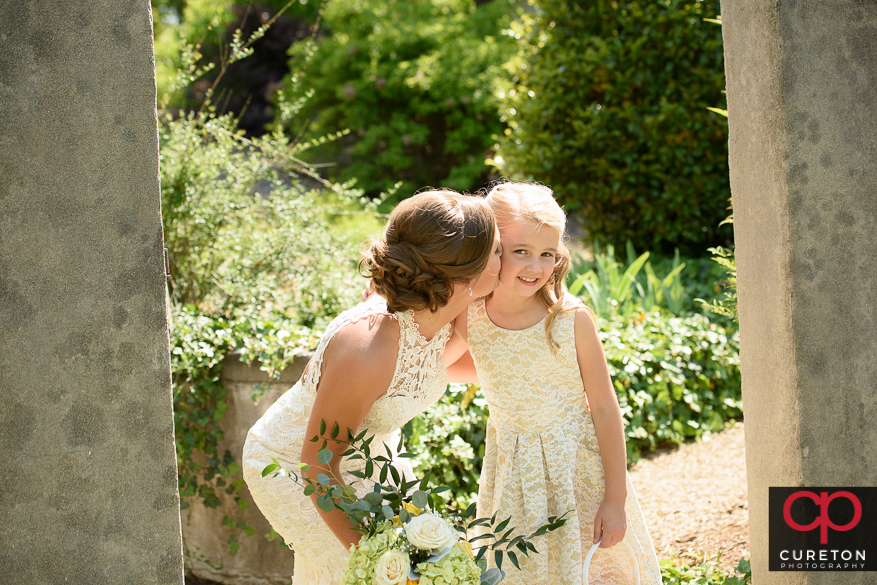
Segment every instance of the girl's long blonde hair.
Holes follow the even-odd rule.
[[[570,254],[564,242],[565,238],[566,214],[556,201],[550,187],[536,183],[500,182],[492,187],[487,194],[486,199],[494,213],[500,231],[505,225],[523,220],[533,222],[539,227],[545,224],[559,233],[559,243],[555,261],[553,276],[537,293],[539,299],[549,311],[545,321],[545,337],[553,352],[561,346],[553,339],[552,332],[554,324],[562,313],[565,293],[564,279],[569,272],[571,264]]]

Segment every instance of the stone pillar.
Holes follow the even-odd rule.
[[[768,572],[768,486],[877,486],[877,314],[877,115],[877,3],[854,0],[722,0],[730,134],[730,169],[738,269],[739,305],[753,581],[758,584],[861,584],[873,582],[873,572]]]
[[[0,479],[0,582],[37,584],[182,584],[183,570],[173,426],[158,167],[156,100],[150,4],[147,0],[78,0],[71,2],[1,0],[0,5]]]

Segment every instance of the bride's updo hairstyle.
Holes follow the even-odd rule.
[[[496,224],[491,210],[482,197],[462,195],[452,191],[425,191],[402,201],[391,214],[382,236],[369,245],[360,264],[360,273],[371,278],[373,289],[384,298],[391,312],[428,309],[434,312],[448,303],[455,283],[469,282],[481,274],[495,250]]]

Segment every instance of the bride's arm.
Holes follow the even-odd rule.
[[[364,320],[348,325],[335,334],[325,352],[317,393],[308,425],[306,439],[302,449],[302,462],[310,465],[310,470],[302,474],[316,481],[320,472],[340,479],[340,456],[348,447],[343,444],[339,445],[329,440],[326,448],[335,453],[329,466],[318,463],[317,456],[323,441],[309,442],[310,438],[319,434],[321,421],[325,421],[327,433],[337,424],[340,430],[338,438],[347,440],[347,428],[356,433],[374,402],[385,394],[391,383],[395,369],[399,342],[399,330],[388,326],[382,321],[390,317],[380,317],[377,323]],[[354,531],[346,514],[339,510],[327,513],[317,507],[318,512],[331,530],[346,548],[360,540],[361,534]],[[316,505],[317,493],[312,496]]]

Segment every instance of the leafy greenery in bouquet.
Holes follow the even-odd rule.
[[[321,420],[320,435],[310,438],[311,442],[323,441],[317,459],[328,473],[319,473],[316,480],[285,469],[275,460],[263,469],[262,477],[272,474],[288,477],[303,487],[306,496],[317,494],[317,506],[325,512],[340,510],[346,513],[355,530],[364,535],[358,546],[353,546],[341,582],[349,585],[406,585],[412,583],[423,585],[491,585],[501,582],[505,575],[502,566],[505,557],[519,569],[518,553],[539,553],[531,540],[564,525],[566,518],[553,516],[529,535],[516,535],[509,518],[497,522],[497,516],[473,519],[476,504],[471,504],[463,514],[451,514],[444,508],[441,493],[450,490],[447,486],[430,487],[430,473],[419,479],[408,480],[393,464],[393,454],[389,446],[383,445],[384,454],[372,455],[373,436],[366,436],[367,430],[355,435],[348,429],[347,440],[338,439],[340,431],[337,422],[326,439],[326,422]],[[336,455],[327,446],[330,440],[348,448],[340,456],[348,461],[361,461],[360,469],[347,471],[352,477],[374,481],[373,490],[360,496],[354,487],[332,474],[328,466]],[[492,551],[496,567],[488,569],[485,555]],[[410,457],[400,439],[397,457]],[[300,463],[299,471],[310,472],[310,465]]]

